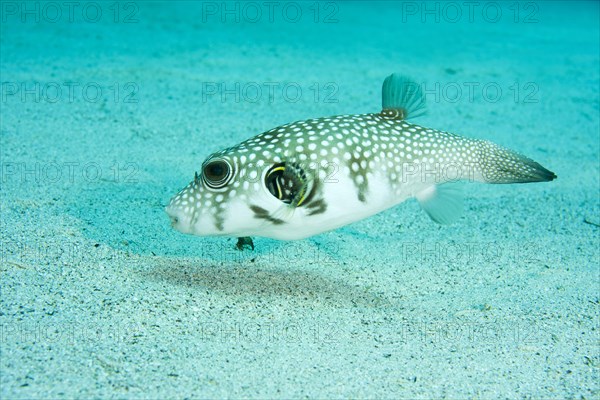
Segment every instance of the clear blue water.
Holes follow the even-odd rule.
[[[1,161],[0,390],[2,398],[544,398],[594,398],[599,392],[599,128],[600,20],[598,2],[213,2],[5,2],[0,2],[0,153]],[[189,182],[208,154],[284,123],[314,117],[380,111],[382,79],[394,71],[413,77],[425,90],[429,113],[417,121],[420,125],[492,141],[526,154],[559,175],[555,182],[529,185],[467,185],[466,213],[452,226],[436,226],[413,200],[341,229],[292,243],[256,238],[254,251],[235,251],[235,239],[184,236],[171,228],[163,208],[170,197]]]

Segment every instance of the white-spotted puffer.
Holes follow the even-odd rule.
[[[202,236],[259,236],[285,240],[301,239],[340,227],[367,217],[414,197],[436,223],[450,223],[460,216],[462,208],[461,193],[453,183],[464,180],[491,183],[515,183],[552,181],[557,176],[531,159],[487,141],[466,138],[453,134],[412,124],[406,120],[424,113],[424,97],[418,85],[397,73],[386,78],[383,85],[383,110],[378,113],[338,116],[300,121],[274,128],[229,148],[216,152],[207,158],[192,182],[172,198],[166,209],[174,228],[184,233]]]

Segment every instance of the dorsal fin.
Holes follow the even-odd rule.
[[[387,118],[402,119],[414,118],[426,114],[425,100],[420,85],[409,78],[397,73],[395,73],[385,78],[382,89],[382,108],[381,115]]]

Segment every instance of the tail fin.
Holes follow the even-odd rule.
[[[498,184],[515,183],[544,182],[551,181],[557,178],[555,174],[531,159],[515,152],[497,145],[488,141],[478,141],[477,164],[479,179],[475,179],[488,183]]]

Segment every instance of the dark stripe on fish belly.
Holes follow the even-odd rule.
[[[278,225],[283,224],[286,222],[282,220],[277,218],[272,217],[266,209],[265,211],[265,209],[255,205],[251,205],[250,208],[255,214],[255,218],[262,219],[272,222],[272,223]]]

